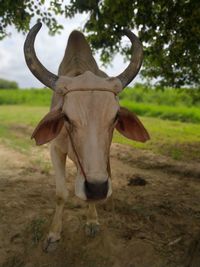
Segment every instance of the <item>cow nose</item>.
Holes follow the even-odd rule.
[[[86,196],[88,200],[96,200],[105,199],[107,197],[108,189],[108,180],[102,183],[93,183],[86,181],[85,182],[85,190]]]

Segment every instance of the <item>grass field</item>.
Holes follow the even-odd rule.
[[[134,142],[123,137],[116,131],[112,141],[124,144],[128,144],[134,147],[150,150],[156,153],[166,155],[178,160],[200,160],[200,125],[191,123],[186,123],[175,121],[163,120],[158,118],[140,117],[151,136],[151,140],[145,143]],[[0,107],[0,140],[4,143],[28,154],[31,147],[35,146],[34,141],[30,140],[31,133],[39,121],[48,111],[50,107],[39,107],[33,106],[31,107],[19,105],[4,105]]]
[[[200,105],[198,101],[193,99],[190,95],[185,93],[185,91],[178,92],[175,90],[167,90],[163,92],[159,91],[151,90],[142,90],[142,88],[136,88],[132,89],[127,89],[120,94],[120,101],[121,105],[129,108],[130,110],[135,112],[139,115],[147,117],[153,117],[172,120],[185,122],[200,123]],[[0,105],[16,105],[39,106],[49,106],[50,101],[52,93],[49,89],[32,89],[30,90],[0,90]]]
[[[132,102],[129,100],[121,100],[120,102],[122,106],[129,108],[129,110],[136,112],[138,115],[150,117],[155,117],[163,119],[186,122],[200,123],[200,108],[196,107],[190,107],[190,108],[183,106],[172,106],[160,105],[144,103],[136,103]]]
[[[135,86],[135,88],[130,88],[123,91],[119,96],[121,105],[126,107],[140,116],[152,139],[144,144],[128,140],[115,131],[113,142],[128,144],[138,148],[151,150],[156,153],[164,154],[178,160],[181,159],[200,160],[200,102],[199,97],[196,91],[191,94],[192,90],[182,89],[177,90],[169,89],[162,91],[153,90],[139,86]],[[33,89],[29,90],[0,90],[0,137],[2,142],[28,153],[29,149],[35,144],[30,140],[30,136],[33,129],[39,121],[48,111],[51,99],[52,91],[48,89]]]
[[[49,89],[41,89],[13,90],[7,90],[3,89],[5,90],[0,90],[0,105],[20,105],[39,106],[49,106],[50,100],[52,95],[52,91]]]

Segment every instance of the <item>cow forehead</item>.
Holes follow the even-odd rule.
[[[116,114],[119,109],[119,103],[117,98],[112,92],[102,91],[95,91],[77,91],[70,93],[65,96],[64,101],[63,110],[69,117],[75,121],[79,121],[84,124],[87,124],[88,121],[99,122],[99,119],[103,123],[113,118]]]
[[[55,89],[57,93],[65,94],[69,92],[72,92],[78,90],[85,91],[89,90],[110,91],[114,93],[114,94],[118,94],[122,89],[122,85],[120,80],[118,78],[110,77],[104,78],[96,75],[90,71],[87,71],[82,74],[75,77],[61,76],[59,78],[56,84],[56,89]]]

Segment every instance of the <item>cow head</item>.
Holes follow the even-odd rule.
[[[74,31],[70,36],[64,59],[60,66],[59,75],[55,75],[46,70],[39,61],[35,53],[34,46],[34,41],[37,33],[41,27],[40,22],[32,28],[27,37],[24,48],[26,61],[29,68],[36,77],[47,86],[54,90],[54,97],[51,111],[47,114],[39,124],[32,135],[35,139],[37,144],[43,144],[56,138],[64,128],[68,135],[68,155],[76,164],[78,170],[78,174],[76,182],[76,195],[85,200],[90,199],[94,200],[108,197],[111,193],[109,154],[113,133],[115,128],[122,134],[128,138],[139,141],[144,142],[149,139],[149,135],[137,117],[132,113],[126,109],[119,106],[117,95],[136,75],[140,68],[142,61],[142,46],[140,42],[134,34],[128,31],[126,33],[132,43],[132,57],[131,62],[124,72],[116,77],[109,77],[99,70],[93,57],[90,49],[84,37],[80,32]]]

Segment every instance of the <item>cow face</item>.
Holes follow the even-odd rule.
[[[70,79],[65,77],[60,78],[57,83],[57,91],[61,90],[63,92],[64,96],[62,111],[65,115],[65,127],[70,131],[73,142],[85,174],[87,178],[85,178],[78,162],[70,139],[68,140],[69,146],[68,155],[76,164],[78,171],[75,186],[75,191],[76,195],[83,199],[100,199],[108,197],[112,192],[110,179],[108,170],[109,168],[109,151],[113,133],[117,120],[117,115],[120,108],[116,95],[121,88],[121,83],[116,79],[101,78],[95,75],[91,72],[87,71],[82,75]]]

